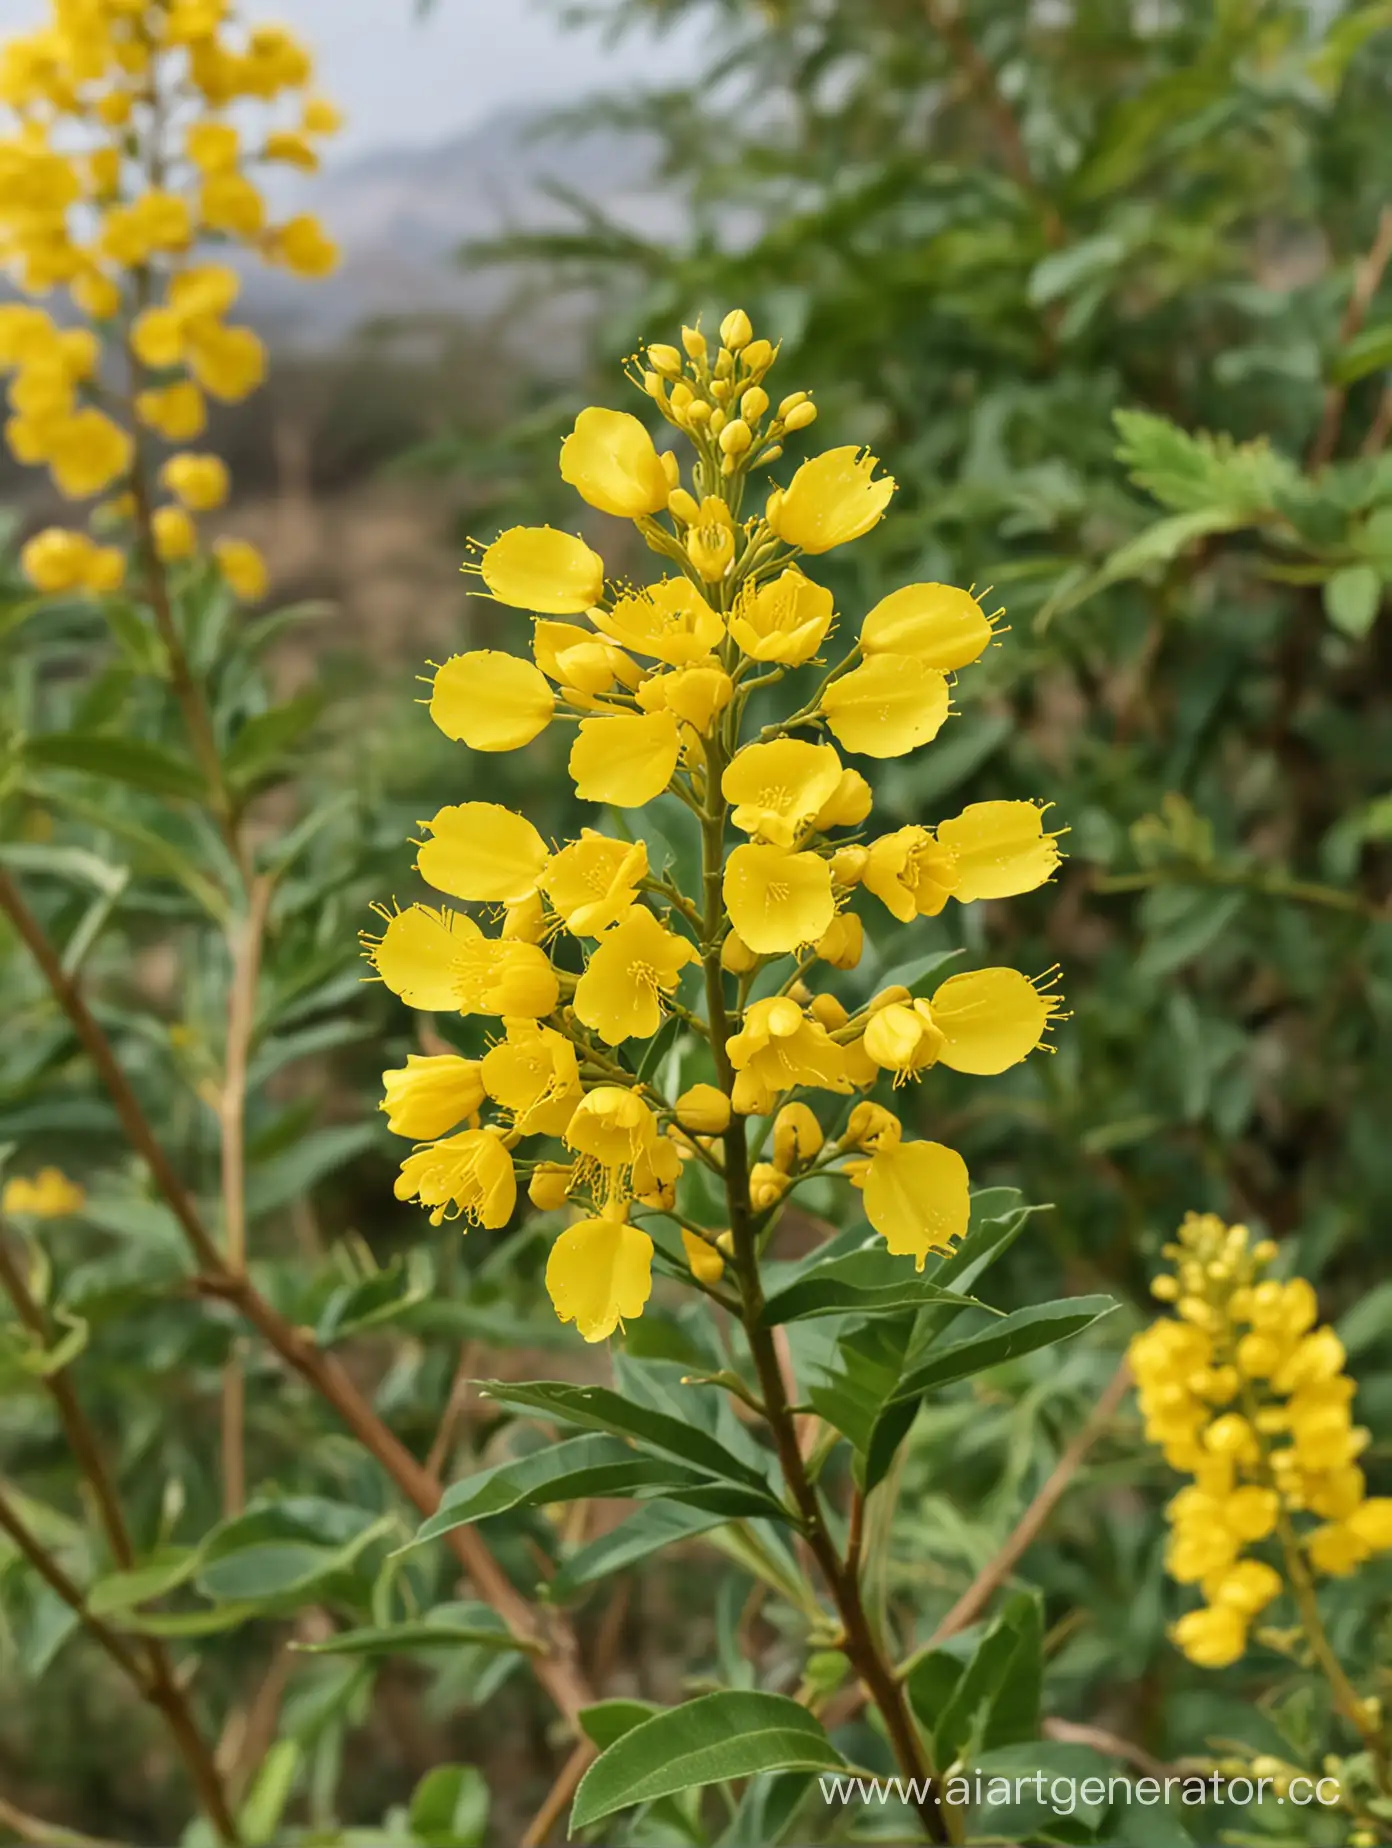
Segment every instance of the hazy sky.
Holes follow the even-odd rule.
[[[323,88],[348,111],[348,128],[337,144],[337,157],[389,144],[432,142],[476,122],[498,107],[519,102],[558,102],[645,72],[657,80],[678,70],[680,56],[675,38],[650,42],[635,38],[608,48],[595,32],[561,32],[543,0],[439,0],[427,21],[415,21],[412,0],[247,0],[244,10],[248,17],[281,20],[299,29],[319,54]],[[46,15],[44,0],[0,0],[0,36],[35,25]]]

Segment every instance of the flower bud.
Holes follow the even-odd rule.
[[[853,913],[840,912],[815,946],[818,957],[832,967],[843,970],[853,969],[857,966],[863,953],[864,934],[862,920]]]
[[[668,499],[668,508],[673,517],[684,524],[689,525],[697,521],[700,511],[699,504],[689,491],[680,487],[673,490]]]
[[[902,1137],[902,1126],[898,1118],[883,1106],[864,1099],[853,1107],[839,1145],[843,1148],[859,1148],[874,1151],[896,1145]]]
[[[759,958],[739,936],[734,930],[730,930],[722,942],[720,961],[722,968],[731,973],[741,975],[751,972],[758,966]]]
[[[693,425],[704,426],[710,422],[713,414],[712,407],[705,399],[695,398],[691,403],[686,413],[688,421]]]
[[[686,353],[691,359],[699,361],[705,358],[708,350],[706,338],[699,329],[683,325],[681,332],[681,340]]]
[[[677,1098],[675,1108],[676,1118],[681,1127],[695,1134],[706,1135],[720,1135],[728,1128],[731,1118],[731,1105],[728,1097],[715,1086],[703,1082],[691,1087]]]
[[[760,373],[767,369],[774,359],[774,349],[771,342],[763,338],[749,342],[742,352],[742,364],[749,373]]]
[[[680,377],[683,366],[682,355],[675,347],[664,344],[658,344],[647,347],[647,359],[652,369],[665,378],[672,379]]]
[[[718,405],[710,412],[709,425],[712,434],[718,436],[727,421],[727,415],[724,409]]]
[[[731,393],[731,387],[730,382],[717,377],[712,379],[709,387],[710,395],[717,405],[723,406],[728,403]]]
[[[736,309],[727,314],[720,324],[720,334],[723,345],[733,351],[739,351],[748,345],[753,336],[752,324],[746,312],[741,309]]]
[[[833,885],[848,889],[859,885],[869,861],[869,852],[863,845],[849,845],[838,849],[833,855],[829,863]]]
[[[733,1110],[739,1115],[766,1115],[773,1109],[777,1096],[765,1082],[747,1067],[735,1075],[731,1098]]]
[[[793,408],[784,421],[786,429],[790,432],[803,430],[815,422],[818,414],[816,405],[809,401]]]
[[[879,991],[871,999],[867,1007],[872,1014],[889,1006],[910,1004],[912,1000],[911,990],[900,984],[892,984]]]
[[[822,993],[815,996],[809,1006],[808,1013],[830,1032],[834,1032],[847,1024],[850,1017],[845,1007],[838,998],[829,993]]]
[[[568,1188],[572,1177],[572,1168],[559,1164],[546,1162],[538,1164],[531,1177],[528,1187],[528,1197],[533,1205],[543,1211],[559,1211],[566,1205]]]
[[[779,403],[777,414],[779,421],[785,421],[793,409],[809,401],[810,394],[805,391],[798,391],[788,395]]]
[[[763,1162],[754,1164],[749,1177],[749,1192],[751,1204],[756,1211],[765,1211],[777,1205],[788,1188],[788,1177],[772,1164]]]
[[[539,893],[533,893],[520,902],[507,906],[501,935],[505,939],[531,943],[540,943],[545,934],[546,924],[544,904]]]
[[[720,1281],[725,1269],[724,1258],[704,1239],[684,1229],[681,1233],[682,1243],[692,1275],[701,1283],[712,1285]]]
[[[734,355],[722,346],[719,352],[713,370],[713,376],[719,381],[728,381],[732,377],[735,366]]]
[[[730,457],[737,457],[745,453],[752,445],[752,433],[748,424],[741,418],[737,418],[723,427],[720,433],[720,446],[723,453]]]
[[[769,401],[768,394],[760,387],[751,387],[742,394],[740,401],[741,416],[752,424],[758,422],[768,409]]]
[[[682,380],[673,385],[669,397],[669,409],[678,421],[685,419],[695,399],[695,395],[690,386]]]
[[[732,1230],[724,1229],[718,1236],[716,1241],[717,1247],[727,1258],[733,1258],[735,1250]]]
[[[783,1106],[775,1116],[773,1134],[773,1165],[784,1175],[815,1160],[823,1145],[823,1131],[815,1114],[806,1103],[796,1102]]]
[[[663,380],[655,371],[648,371],[643,374],[643,390],[656,401],[660,403],[664,402],[666,388]]]

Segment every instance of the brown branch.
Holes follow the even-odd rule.
[[[425,1467],[431,1474],[442,1477],[453,1447],[458,1429],[467,1409],[476,1363],[476,1350],[474,1341],[466,1340],[461,1345],[445,1407],[425,1461]]]
[[[127,1848],[122,1844],[49,1823],[32,1816],[0,1797],[0,1823],[23,1842],[35,1848]]]
[[[442,1493],[439,1479],[421,1465],[372,1408],[339,1361],[318,1348],[311,1331],[293,1326],[256,1290],[247,1275],[231,1273],[186,1188],[160,1144],[104,1032],[8,873],[0,868],[0,905],[29,949],[96,1068],[130,1140],[183,1231],[202,1271],[197,1285],[205,1294],[230,1302],[292,1369],[320,1395],[422,1516],[437,1511]],[[513,1587],[474,1528],[460,1528],[445,1538],[477,1590],[519,1638],[536,1648],[535,1673],[562,1715],[572,1723],[593,1698],[578,1662],[573,1633],[560,1612],[538,1612]]]
[[[130,1657],[141,1693],[164,1717],[207,1816],[223,1841],[236,1842],[238,1832],[227,1794],[166,1647],[160,1639],[150,1637],[137,1646],[145,1659],[143,1671],[135,1652]],[[114,1480],[106,1464],[100,1438],[89,1421],[65,1368],[43,1375],[42,1384],[52,1398],[69,1448],[90,1488],[112,1558],[120,1570],[130,1570],[136,1563],[136,1555]],[[32,1292],[0,1229],[0,1283],[24,1323],[47,1347],[54,1333],[49,1317]],[[72,1606],[81,1618],[86,1601],[76,1586],[71,1587],[80,1601]],[[50,1576],[48,1581],[65,1601],[72,1602]]]
[[[84,1629],[131,1681],[143,1691],[147,1685],[145,1673],[141,1663],[122,1639],[87,1608],[84,1593],[30,1531],[5,1494],[0,1489],[0,1532],[7,1534],[19,1553],[55,1594],[76,1616]]]
[[[1068,1446],[1004,1543],[937,1626],[926,1648],[933,1649],[977,1620],[1001,1585],[1010,1577],[1022,1556],[1039,1536],[1095,1443],[1108,1429],[1131,1383],[1129,1364],[1124,1358],[1101,1394],[1094,1409]]]
[[[1370,426],[1359,453],[1366,458],[1373,458],[1380,454],[1392,433],[1392,381],[1388,382],[1381,395]]]
[[[245,1120],[248,1068],[255,1027],[255,1007],[266,921],[275,882],[263,873],[251,880],[246,917],[229,934],[232,971],[228,1002],[224,1072],[218,1107],[220,1141],[224,1247],[228,1269],[238,1274],[245,1271],[247,1259]],[[224,1515],[230,1518],[244,1511],[246,1496],[245,1443],[245,1367],[240,1348],[235,1344],[224,1367],[222,1390],[222,1458]]]
[[[1392,259],[1392,206],[1383,206],[1372,245],[1356,265],[1349,299],[1340,324],[1338,339],[1341,347],[1347,344],[1362,327],[1387,265]],[[1337,448],[1347,397],[1347,386],[1332,383],[1326,390],[1320,424],[1307,459],[1308,472],[1317,472],[1331,461]]]
[[[1039,210],[1046,241],[1055,248],[1065,240],[1065,227],[1052,201],[1035,176],[1017,117],[1001,90],[993,68],[976,45],[955,8],[941,0],[924,0],[924,10],[930,26],[938,33],[961,74],[967,94],[977,94],[988,113],[1001,159],[1013,179]]]
[[[1085,1745],[1105,1755],[1118,1758],[1133,1765],[1145,1775],[1160,1779],[1184,1774],[1185,1767],[1156,1759],[1142,1747],[1101,1727],[1054,1718],[1045,1718],[1040,1725],[1045,1737],[1061,1742]],[[1189,1775],[1199,1775],[1200,1766],[1195,1765]]]
[[[566,1761],[542,1804],[520,1840],[519,1848],[541,1848],[556,1825],[589,1766],[597,1756],[597,1750],[588,1738],[582,1738]]]

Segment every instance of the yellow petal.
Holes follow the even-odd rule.
[[[602,559],[577,537],[547,527],[533,528],[518,527],[506,531],[484,551],[478,567],[489,592],[499,601],[510,606],[551,615],[582,613],[597,601],[603,590],[604,567]]]
[[[724,616],[712,607],[688,579],[666,579],[646,589],[618,599],[610,611],[595,610],[592,617],[596,627],[614,643],[637,654],[650,656],[672,665],[683,665],[708,656],[724,637]]]
[[[461,1121],[476,1114],[483,1102],[485,1093],[479,1062],[451,1054],[431,1056],[408,1054],[406,1067],[382,1073],[385,1095],[380,1107],[387,1115],[390,1132],[419,1141],[443,1137]]]
[[[822,697],[822,708],[834,737],[847,749],[880,759],[904,755],[934,738],[948,715],[949,693],[945,675],[906,655],[878,654],[830,685]]]
[[[853,444],[828,451],[800,466],[787,489],[771,496],[766,516],[774,532],[786,543],[817,555],[863,536],[879,522],[897,486],[892,477],[872,478],[878,460]]]
[[[563,441],[560,457],[560,474],[593,507],[617,517],[635,519],[665,511],[670,488],[666,471],[645,426],[634,415],[592,406],[580,412],[571,434]]]
[[[517,903],[536,890],[549,859],[545,842],[528,819],[495,803],[472,802],[441,809],[427,824],[433,837],[420,846],[417,865],[422,877],[438,890],[471,902]]]
[[[742,831],[782,847],[791,847],[806,824],[812,821],[840,784],[843,769],[834,747],[793,739],[782,739],[767,743],[750,743],[738,752],[723,772],[721,788],[726,801],[734,805],[731,820]]]
[[[832,593],[790,567],[776,579],[760,587],[747,586],[741,594],[729,619],[729,632],[744,653],[753,659],[795,666],[813,658],[829,630],[835,609]]]
[[[639,1318],[651,1292],[652,1240],[641,1229],[605,1218],[581,1222],[564,1231],[553,1246],[546,1270],[546,1286],[560,1321],[575,1324],[585,1341],[595,1343],[609,1337],[625,1318]]]
[[[651,1038],[662,1024],[661,995],[674,993],[682,968],[696,959],[695,947],[686,939],[666,930],[648,909],[637,905],[599,940],[575,989],[574,1006],[577,1017],[611,1046],[630,1038]]]
[[[948,673],[976,661],[990,641],[993,632],[990,621],[970,593],[941,583],[907,585],[880,601],[865,617],[861,632],[861,646],[866,654],[895,653],[912,656],[926,666]]]
[[[555,698],[543,674],[531,663],[503,651],[481,650],[454,656],[436,671],[430,705],[431,717],[445,735],[483,753],[511,751],[529,744],[545,729],[554,712]]]
[[[544,890],[574,936],[598,936],[618,920],[634,903],[637,885],[648,873],[647,849],[642,841],[630,843],[615,840],[589,829],[583,829],[580,840],[567,843],[549,862],[543,883]]]
[[[920,1272],[929,1252],[945,1252],[967,1232],[970,1214],[968,1170],[958,1152],[934,1142],[899,1142],[880,1149],[871,1160],[864,1179],[864,1202],[867,1219],[895,1255],[912,1255]]]
[[[821,938],[836,914],[828,862],[811,853],[790,853],[776,846],[748,845],[733,849],[725,867],[723,891],[729,919],[743,942],[759,955],[784,953]]]
[[[665,790],[675,770],[680,749],[680,729],[674,714],[665,711],[649,715],[604,717],[582,720],[569,759],[569,770],[580,798],[626,808],[640,807]]]
[[[394,1191],[398,1200],[418,1199],[422,1205],[432,1208],[432,1224],[449,1217],[464,1217],[469,1223],[495,1229],[506,1225],[516,1205],[516,1185],[513,1158],[493,1129],[468,1130],[411,1154],[403,1163]]]
[[[931,1001],[932,1018],[945,1038],[939,1056],[942,1063],[957,1071],[978,1075],[994,1075],[1023,1060],[1041,1041],[1048,1021],[1060,1004],[1057,995],[1042,993],[1022,973],[1008,968],[992,968],[953,976],[936,990]]]
[[[1060,860],[1054,837],[1044,831],[1042,809],[1028,801],[993,801],[970,805],[959,816],[941,823],[937,831],[939,842],[957,857],[958,876],[953,895],[962,903],[1013,896],[1034,890],[1051,878]]]
[[[382,937],[369,946],[369,958],[385,985],[408,1005],[431,1012],[454,1012],[459,1008],[455,987],[457,963],[463,946],[481,936],[478,926],[464,914],[416,904],[388,918]]]

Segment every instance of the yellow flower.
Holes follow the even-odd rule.
[[[407,1054],[407,1066],[382,1073],[385,1096],[380,1108],[388,1114],[388,1128],[394,1133],[420,1142],[441,1137],[463,1120],[475,1117],[485,1097],[479,1062],[451,1054],[429,1056]]]
[[[1051,1018],[1062,1006],[1058,995],[1041,992],[1026,976],[1011,968],[990,968],[949,977],[931,996],[932,1021],[944,1037],[939,1058],[949,1067],[963,1073],[992,1076],[1023,1060],[1041,1041]]]
[[[1171,1637],[1183,1654],[1197,1666],[1209,1668],[1226,1667],[1239,1660],[1246,1649],[1247,1625],[1242,1613],[1228,1604],[1198,1608],[1183,1615],[1171,1629]]]
[[[230,483],[227,469],[221,458],[214,455],[185,453],[168,458],[160,472],[160,480],[192,512],[206,512],[220,507],[227,499]]]
[[[921,999],[911,1003],[891,1003],[874,1011],[866,1023],[863,1037],[864,1051],[879,1069],[894,1072],[897,1081],[917,1075],[938,1061],[942,1054],[945,1035],[935,1023],[929,1003]]]
[[[152,307],[144,310],[136,317],[131,330],[131,346],[137,357],[145,366],[160,369],[175,365],[183,359],[186,349],[186,327],[182,317],[167,307]]]
[[[991,623],[971,594],[948,585],[930,583],[907,585],[881,600],[865,617],[860,636],[862,651],[868,655],[887,653],[912,656],[924,666],[948,673],[977,661],[994,634]]]
[[[286,164],[307,172],[316,172],[319,165],[318,154],[302,133],[286,130],[278,130],[267,135],[261,149],[262,158],[268,162]]]
[[[501,651],[481,650],[451,657],[435,674],[430,705],[430,716],[445,735],[482,752],[503,752],[518,749],[533,741],[547,727],[555,710],[555,698],[543,674],[531,663]]]
[[[89,591],[98,594],[113,592],[121,587],[124,582],[126,569],[126,558],[124,552],[115,547],[93,547],[85,584]]]
[[[734,694],[734,682],[714,655],[650,677],[637,686],[635,697],[644,711],[668,710],[704,735],[710,732],[715,719],[728,705]]]
[[[885,654],[875,655],[828,686],[822,697],[822,710],[832,733],[846,749],[880,759],[905,755],[935,737],[948,715],[950,701],[946,676],[907,655]]]
[[[788,996],[774,996],[755,1001],[745,1012],[741,1030],[727,1040],[727,1053],[734,1071],[746,1082],[742,1090],[737,1080],[734,1107],[743,1113],[764,1113],[761,1105],[744,1110],[745,1102],[758,1094],[770,1101],[777,1093],[801,1086],[844,1092],[851,1088],[845,1076],[843,1051],[819,1022],[809,1016]]]
[[[676,1100],[675,1111],[677,1121],[682,1128],[696,1135],[721,1135],[729,1126],[732,1115],[730,1101],[723,1091],[708,1083],[698,1083],[681,1094]]]
[[[559,1001],[559,981],[543,950],[535,944],[513,939],[491,939],[479,934],[465,939],[459,947],[454,976],[454,1000],[460,1012],[533,1020],[553,1013]]]
[[[693,943],[665,929],[648,909],[636,906],[600,938],[576,987],[573,1004],[577,1017],[611,1046],[630,1038],[650,1038],[662,1025],[661,995],[675,993],[682,968],[699,959]]]
[[[269,583],[269,574],[265,560],[259,549],[249,542],[231,537],[223,537],[214,542],[212,553],[223,579],[242,602],[256,603],[265,596]]]
[[[648,875],[646,846],[641,840],[631,844],[613,839],[586,828],[578,841],[569,842],[550,859],[541,886],[570,931],[577,936],[599,936],[611,925],[617,923],[635,902],[637,885]]]
[[[1210,1604],[1231,1607],[1250,1620],[1281,1594],[1283,1587],[1281,1576],[1273,1567],[1262,1561],[1242,1558],[1227,1570],[1214,1574],[1204,1588],[1204,1595]]]
[[[135,399],[136,414],[142,423],[154,430],[167,441],[174,443],[190,441],[201,434],[206,425],[206,409],[203,397],[197,386],[189,381],[181,381],[169,386],[140,392]]]
[[[897,486],[892,477],[872,478],[878,459],[852,445],[835,448],[802,464],[786,490],[774,491],[765,514],[771,528],[786,544],[817,555],[862,537],[879,522]]]
[[[783,738],[769,743],[751,743],[740,750],[726,767],[721,782],[722,795],[732,806],[731,821],[743,832],[780,847],[789,848],[840,787],[842,766],[834,747]]]
[[[577,1107],[564,1133],[564,1142],[579,1158],[576,1176],[606,1200],[618,1201],[631,1191],[634,1169],[658,1143],[657,1117],[634,1088],[602,1084],[590,1090]]]
[[[611,611],[594,610],[591,617],[596,627],[614,643],[637,654],[651,656],[677,667],[709,655],[724,636],[724,620],[686,578],[663,579],[662,581],[618,600]]]
[[[45,594],[58,594],[86,587],[94,547],[86,534],[58,528],[47,528],[30,539],[23,548],[20,557],[21,568],[34,587]]]
[[[602,559],[577,537],[549,528],[514,527],[505,532],[484,551],[477,567],[489,592],[499,601],[513,607],[554,615],[579,614],[597,602],[603,590],[604,568]]]
[[[432,1226],[461,1216],[469,1223],[495,1229],[507,1224],[517,1203],[514,1160],[494,1128],[463,1131],[407,1156],[393,1191],[400,1200],[416,1199],[429,1209]]]
[[[235,168],[239,159],[240,138],[236,127],[225,122],[202,120],[191,124],[185,135],[185,151],[190,162],[206,174]]]
[[[265,225],[266,211],[264,199],[254,183],[240,172],[219,171],[206,176],[199,190],[198,211],[201,224],[209,229],[248,239],[256,237]]]
[[[339,131],[345,121],[341,111],[330,99],[318,96],[307,98],[304,104],[301,117],[301,128],[304,133],[316,135],[330,135]]]
[[[745,944],[757,954],[783,954],[818,940],[830,926],[836,909],[828,863],[813,853],[793,853],[776,846],[746,845],[732,850],[725,865],[723,893],[729,920]]]
[[[863,1100],[853,1106],[840,1142],[842,1148],[864,1150],[873,1153],[897,1143],[902,1139],[902,1126],[898,1117],[883,1106],[869,1100]]]
[[[961,903],[1012,896],[1034,890],[1051,878],[1059,863],[1056,836],[1044,833],[1042,808],[1026,801],[994,801],[972,804],[959,815],[938,825],[938,843],[956,858],[957,875],[952,895]]]
[[[960,1154],[938,1143],[896,1141],[880,1148],[872,1157],[865,1174],[863,1188],[866,1217],[894,1255],[912,1255],[920,1272],[930,1252],[945,1253],[967,1233],[970,1214],[968,1169]]]
[[[155,509],[150,519],[156,554],[163,562],[172,562],[193,557],[198,551],[198,536],[196,527],[188,514],[182,507],[166,506]]]
[[[272,260],[281,262],[295,274],[311,278],[322,278],[332,273],[338,266],[340,254],[338,245],[324,230],[317,218],[310,214],[299,214],[278,227],[270,236],[267,252]]]
[[[85,499],[104,491],[118,478],[127,474],[133,461],[134,445],[129,434],[98,409],[86,406],[56,427],[47,445],[47,459],[56,485],[67,498]]]
[[[687,555],[704,582],[717,583],[724,577],[733,560],[735,551],[735,536],[732,516],[726,500],[717,496],[707,496],[701,503],[686,535]]]
[[[532,647],[537,666],[550,679],[563,687],[571,699],[576,693],[591,695],[608,692],[616,682],[628,688],[643,680],[643,669],[615,645],[596,636],[592,630],[567,622],[540,619],[534,623]]]
[[[560,457],[560,474],[591,506],[619,518],[636,519],[664,511],[671,488],[667,472],[645,426],[633,415],[591,406],[579,413],[572,433],[563,441]]]
[[[236,402],[247,396],[263,382],[267,367],[265,348],[253,330],[200,321],[189,328],[187,340],[188,363],[195,378],[208,393],[224,402]]]
[[[511,1114],[517,1134],[561,1136],[583,1096],[575,1047],[558,1032],[530,1021],[507,1021],[505,1041],[491,1047],[481,1062],[481,1079],[489,1097]]]
[[[528,1187],[528,1199],[540,1211],[556,1212],[564,1208],[567,1202],[572,1179],[572,1169],[566,1165],[543,1161],[533,1172]]]
[[[549,858],[545,842],[529,820],[497,803],[473,802],[443,808],[426,824],[433,838],[420,845],[417,865],[422,877],[436,889],[467,901],[515,904],[536,890]]]
[[[593,1343],[606,1339],[627,1319],[640,1317],[651,1292],[652,1240],[642,1230],[610,1217],[583,1221],[566,1229],[553,1246],[546,1269],[546,1286],[560,1321],[574,1324],[586,1342]]]
[[[0,1212],[43,1219],[63,1217],[81,1212],[86,1200],[85,1189],[71,1181],[56,1167],[49,1166],[41,1169],[33,1178],[16,1176],[7,1181],[0,1196]]]
[[[855,827],[867,819],[873,809],[873,793],[870,785],[863,775],[853,768],[842,769],[838,784],[814,818],[814,826],[820,832],[826,832],[835,827]]]
[[[460,956],[465,946],[482,936],[477,925],[466,914],[416,904],[386,918],[386,927],[380,939],[365,939],[370,960],[385,985],[409,1006],[431,1012],[448,1012],[457,1010],[456,983]]]
[[[680,730],[674,714],[664,711],[648,715],[603,717],[581,720],[569,758],[569,768],[579,798],[623,808],[640,808],[665,790],[675,771],[680,750]]]
[[[958,876],[955,855],[925,827],[910,825],[871,843],[860,881],[901,922],[908,923],[916,916],[939,916],[957,885]]]
[[[807,579],[797,569],[788,568],[776,579],[761,586],[747,585],[742,589],[729,619],[729,632],[743,652],[753,659],[794,666],[812,659],[830,629],[834,612],[833,593]]]

